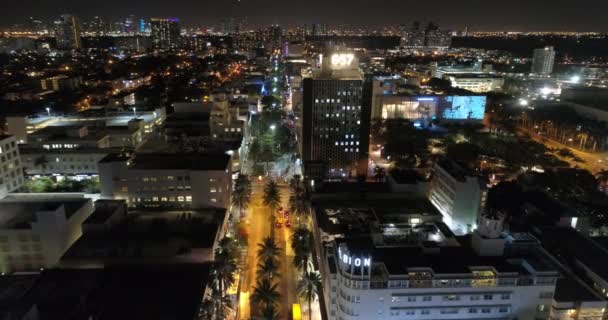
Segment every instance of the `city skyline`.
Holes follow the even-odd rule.
[[[247,18],[249,25],[260,26],[278,23],[284,25],[319,23],[329,24],[370,25],[379,25],[410,24],[413,20],[434,21],[444,29],[463,29],[467,26],[470,30],[489,31],[573,31],[608,32],[608,26],[603,19],[602,12],[608,9],[608,4],[595,0],[583,0],[574,4],[564,1],[536,1],[532,3],[521,0],[512,1],[506,6],[474,0],[465,0],[458,2],[439,0],[431,2],[386,0],[379,3],[359,0],[337,0],[330,3],[314,0],[303,3],[292,1],[282,3],[275,0],[237,0],[219,3],[205,0],[197,2],[183,0],[172,2],[171,6],[159,1],[131,1],[127,3],[120,3],[116,0],[108,0],[97,3],[83,3],[69,0],[41,3],[30,0],[24,0],[19,7],[9,7],[8,3],[0,4],[0,16],[3,22],[1,27],[7,27],[17,24],[24,24],[30,16],[39,19],[52,20],[65,13],[72,13],[85,19],[95,16],[101,16],[118,19],[132,14],[144,17],[160,17],[175,16],[182,20],[185,27],[211,26],[220,22],[223,18],[234,16]],[[565,16],[568,23],[564,23]]]

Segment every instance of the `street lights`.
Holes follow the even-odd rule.
[[[276,125],[272,124],[273,125],[270,125],[269,129],[270,127],[270,130],[274,131],[276,129]]]
[[[134,107],[132,108],[134,115],[134,117],[138,117],[136,115],[136,107]]]
[[[51,111],[50,107],[46,107],[45,109],[46,109],[48,116],[51,116],[50,109]]]

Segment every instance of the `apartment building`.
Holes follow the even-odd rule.
[[[98,166],[101,186],[101,197],[106,198],[125,199],[130,207],[203,208],[210,207],[229,208],[232,183],[231,177],[232,171],[231,156],[227,154],[178,154],[156,153],[139,153],[134,155],[124,154],[111,154],[100,161]]]
[[[19,150],[17,146],[17,142],[15,136],[4,135],[0,135],[0,199],[5,197],[10,192],[17,190],[23,186],[24,181],[22,165]]]

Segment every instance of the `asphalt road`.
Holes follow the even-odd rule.
[[[572,167],[576,166],[588,170],[594,174],[595,174],[603,170],[608,170],[608,153],[591,153],[582,151],[563,144],[554,140],[539,135],[532,131],[525,128],[518,127],[518,132],[529,135],[531,139],[540,143],[541,143],[550,148],[557,149],[561,149],[565,148],[570,150],[573,154],[583,160],[585,163],[576,162],[571,159],[557,156],[562,160],[567,161]]]
[[[256,179],[252,184],[252,201],[246,217],[248,234],[248,245],[247,262],[242,274],[243,278],[241,289],[246,295],[252,293],[257,282],[256,275],[257,266],[259,262],[257,255],[258,245],[266,237],[270,236],[270,211],[263,204],[263,182]],[[275,228],[275,240],[282,251],[280,257],[280,276],[278,280],[278,286],[281,294],[280,311],[281,312],[280,319],[287,319],[291,313],[291,307],[293,303],[297,303],[297,282],[298,270],[292,265],[293,257],[293,253],[289,244],[289,240],[291,235],[291,229],[285,227]],[[253,316],[256,314],[256,307],[252,305],[245,307],[243,303],[238,303],[241,306],[240,319],[248,319],[250,310]],[[287,206],[289,191],[287,185],[281,184],[280,186],[282,205],[285,209]]]

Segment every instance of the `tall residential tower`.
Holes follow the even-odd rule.
[[[161,49],[174,49],[178,48],[180,41],[180,28],[179,19],[175,18],[150,18],[151,35],[154,48]]]
[[[547,45],[547,47],[536,49],[534,51],[531,72],[535,74],[542,75],[550,75],[553,71],[555,56],[556,52],[555,52],[553,47]]]
[[[305,79],[303,85],[304,106],[303,115],[303,159],[305,163],[305,170],[315,164],[321,165],[322,169],[317,171],[328,177],[341,177],[345,178],[367,175],[367,170],[370,120],[371,114],[371,81],[365,81],[364,75],[358,66],[358,61],[353,53],[344,51],[334,51],[326,57],[321,56],[321,70],[315,73],[312,78]],[[305,173],[310,176],[309,172]]]
[[[55,21],[55,35],[58,48],[66,50],[73,49],[82,49],[81,34],[81,28],[79,20],[76,16],[68,14],[63,14],[60,19]]]

